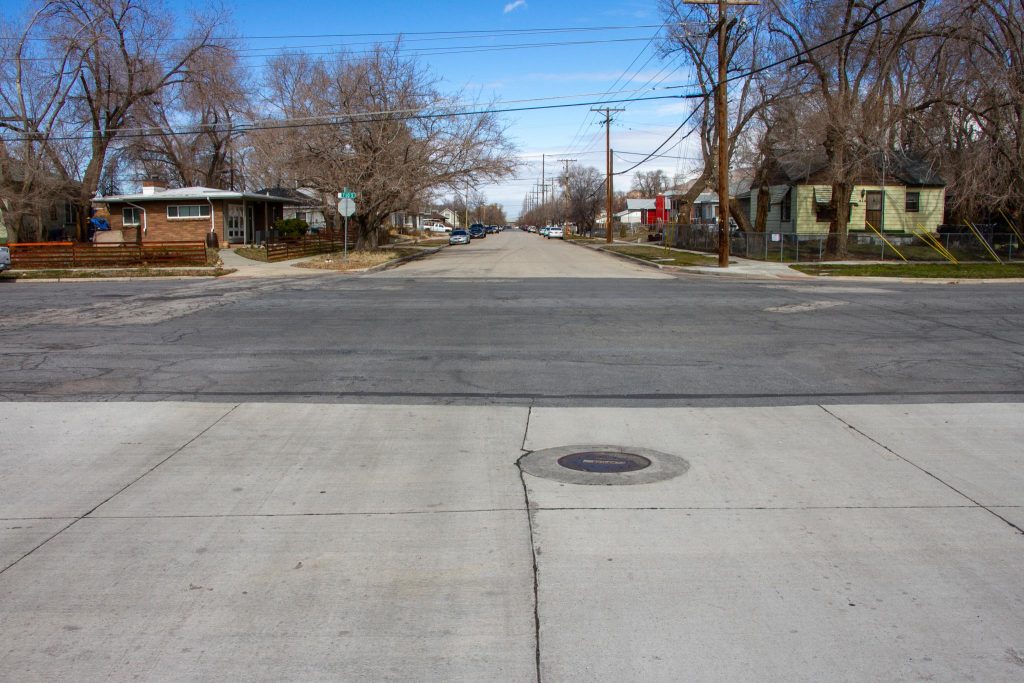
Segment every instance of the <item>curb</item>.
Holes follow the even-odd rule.
[[[992,284],[1024,284],[1024,278],[967,278],[963,279],[933,278],[909,278],[877,276],[844,276],[810,275],[808,277],[821,281],[872,282],[903,284],[941,285],[969,285]]]
[[[358,271],[349,271],[361,274],[369,274],[392,269],[397,267],[407,262],[419,259],[437,253],[442,250],[444,246],[439,247],[424,249],[420,253],[412,254],[365,269]]]
[[[220,274],[198,275],[178,275],[172,274],[166,275],[134,276],[99,277],[68,277],[46,278],[0,278],[0,282],[8,281],[17,284],[44,283],[98,282],[158,281],[180,281],[217,279],[232,274],[237,271],[231,270]]]
[[[671,272],[678,272],[680,266],[667,266],[642,259],[618,252],[608,250],[600,246],[588,246],[592,250],[601,253],[609,254],[615,257],[626,260],[631,262],[660,270],[667,270]]]

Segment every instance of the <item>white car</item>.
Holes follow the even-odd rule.
[[[549,238],[564,239],[564,231],[562,227],[558,226],[553,226],[548,228],[547,237]]]
[[[11,268],[11,262],[10,251],[8,247],[4,246],[0,246],[0,271],[6,270]]]

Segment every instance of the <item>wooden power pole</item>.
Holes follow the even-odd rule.
[[[612,243],[613,239],[612,232],[612,206],[613,196],[612,153],[610,145],[610,125],[612,118],[612,113],[624,111],[625,109],[604,107],[605,108],[593,108],[592,111],[603,113],[605,118],[604,123],[606,127],[606,219],[605,223],[606,243]]]
[[[729,160],[728,127],[727,74],[728,61],[727,40],[729,27],[727,12],[728,5],[758,5],[760,0],[682,0],[687,4],[708,4],[717,5],[718,11],[717,32],[718,76],[715,93],[716,112],[715,117],[718,141],[718,171],[719,223],[718,265],[722,268],[728,268],[730,252],[729,205]]]

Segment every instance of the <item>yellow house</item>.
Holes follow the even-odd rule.
[[[849,231],[873,233],[870,226],[886,233],[911,234],[922,229],[935,233],[944,220],[945,183],[927,163],[896,155],[888,155],[883,161],[880,157],[857,181],[848,200]],[[769,205],[764,232],[809,235],[827,234],[831,217],[832,188],[828,180],[824,160],[778,163],[768,176],[767,194]],[[758,200],[766,195],[756,187],[750,189],[750,224],[756,221]]]

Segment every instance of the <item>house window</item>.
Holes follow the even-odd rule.
[[[308,223],[309,220],[308,215],[306,212],[296,212],[295,217],[298,220],[306,221]]]
[[[140,225],[140,217],[141,213],[140,209],[133,207],[127,207],[122,209],[122,225],[128,227]]]
[[[171,205],[167,207],[167,219],[189,219],[208,218],[210,215],[210,208],[208,204],[203,204],[199,205]]]
[[[75,223],[74,213],[74,206],[69,202],[64,202],[64,225],[70,225]]]
[[[819,222],[826,222],[830,223],[835,217],[836,213],[831,204],[816,203],[816,220]]]
[[[785,222],[791,221],[792,199],[792,190],[788,190],[782,199],[780,207],[780,221]]]
[[[920,211],[920,192],[915,191],[913,192],[907,192],[905,200],[905,211],[908,213],[916,213]]]

